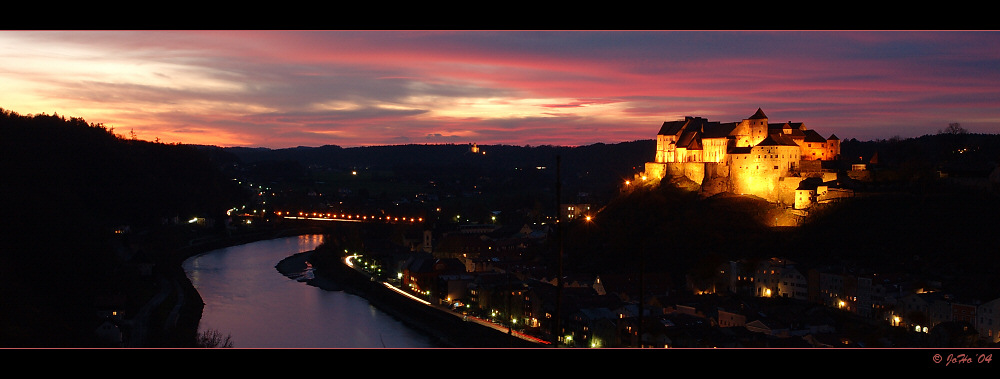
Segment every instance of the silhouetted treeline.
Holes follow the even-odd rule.
[[[238,205],[242,194],[231,178],[223,176],[209,158],[194,147],[147,142],[121,136],[100,124],[89,124],[81,118],[67,118],[56,115],[23,115],[0,109],[0,171],[4,179],[0,183],[0,203],[4,214],[0,231],[3,251],[0,255],[0,294],[3,324],[0,334],[0,342],[8,346],[76,346],[92,339],[95,298],[107,294],[121,293],[120,264],[110,241],[116,229],[123,228],[136,232],[171,221],[195,216],[223,218],[227,208]]]
[[[949,186],[928,186],[918,191],[871,193],[829,204],[815,206],[801,227],[789,228],[768,228],[768,220],[783,211],[762,199],[721,194],[707,198],[662,182],[658,187],[637,189],[616,198],[592,221],[577,220],[566,224],[565,253],[566,266],[573,272],[614,274],[643,272],[670,274],[676,285],[683,285],[687,275],[709,274],[727,261],[765,259],[773,256],[790,259],[808,268],[847,268],[882,274],[906,274],[942,282],[951,293],[964,297],[990,300],[1000,296],[1000,262],[995,256],[1000,245],[1000,198],[994,193]]]
[[[900,191],[872,194],[818,207],[803,226],[795,231],[795,245],[803,247],[800,251],[803,260],[830,265],[847,264],[882,273],[902,273],[927,275],[940,280],[957,294],[963,294],[986,301],[1000,296],[1000,260],[996,259],[997,250],[1000,245],[1000,217],[1000,198],[995,193],[945,186],[931,186],[918,191]]]
[[[902,180],[909,180],[915,175],[929,174],[936,175],[939,169],[960,176],[984,176],[994,169],[1000,160],[1000,134],[940,133],[913,138],[902,139],[897,137],[870,141],[860,141],[853,139],[842,141],[841,147],[842,159],[845,164],[864,163],[876,167],[889,167],[905,171]]]
[[[591,221],[580,220],[567,223],[565,240],[566,263],[573,271],[610,274],[637,273],[639,269],[652,273],[668,273],[681,286],[686,275],[694,268],[708,266],[713,269],[724,260],[768,256],[772,254],[782,233],[767,228],[767,220],[774,209],[773,205],[761,199],[723,194],[703,199],[700,194],[677,188],[666,181],[654,187],[638,187],[614,199]]]
[[[0,114],[1,141],[4,154],[3,169],[6,179],[3,185],[5,208],[9,215],[24,221],[41,222],[40,226],[60,224],[107,228],[129,225],[135,228],[162,223],[165,219],[190,216],[217,217],[224,215],[228,206],[237,205],[241,195],[238,185],[229,177],[224,177],[206,155],[191,146],[156,143],[124,138],[102,125],[88,124],[83,119],[44,115],[24,116],[3,110]]]
[[[457,182],[475,182],[489,190],[538,189],[529,193],[536,196],[544,193],[552,202],[556,177],[556,157],[560,156],[562,185],[567,194],[567,202],[581,192],[606,197],[624,180],[643,170],[644,163],[653,159],[656,142],[650,139],[612,144],[600,143],[576,147],[549,146],[478,145],[480,153],[473,153],[469,144],[375,146],[346,148],[332,145],[281,149],[251,148],[205,148],[233,157],[248,170],[276,172],[276,177],[289,180],[307,177],[309,168],[348,170],[369,170],[401,182],[425,183],[430,179],[444,185]]]

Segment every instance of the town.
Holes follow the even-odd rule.
[[[779,173],[753,187],[765,192],[733,190],[756,153],[802,128],[795,122],[755,129],[775,132],[749,147],[734,133],[731,154],[697,152],[697,145],[718,145],[689,138],[682,159],[674,141],[674,163],[669,160],[670,138],[573,147],[454,144],[343,148],[332,146],[272,150],[173,145],[122,138],[101,125],[46,115],[28,117],[5,111],[6,141],[11,144],[9,194],[5,229],[11,249],[4,264],[21,268],[2,278],[13,302],[3,309],[13,320],[3,339],[7,346],[74,347],[206,347],[197,329],[202,302],[178,265],[185,257],[225,246],[294,233],[328,233],[325,249],[339,262],[347,256],[371,275],[433,305],[530,338],[538,346],[627,348],[884,347],[995,347],[998,341],[997,245],[998,136],[967,133],[957,123],[935,135],[872,141],[837,140],[837,149],[762,151],[759,163],[784,160],[759,170]],[[36,267],[47,267],[46,286],[30,285]],[[691,137],[714,129],[706,119]],[[43,140],[38,133],[68,138]],[[667,121],[664,126],[698,123]]]
[[[875,152],[866,159],[841,162],[840,140],[816,138],[816,133],[797,124],[768,125],[760,109],[742,124],[763,120],[756,132],[744,127],[745,134],[758,136],[739,145],[737,133],[730,133],[728,154],[713,153],[712,169],[691,169],[692,164],[704,165],[707,154],[692,146],[727,146],[725,134],[718,137],[723,143],[699,142],[697,136],[719,126],[696,118],[665,124],[656,143],[655,163],[647,163],[644,170],[616,184],[616,193],[607,204],[560,201],[558,214],[544,215],[523,207],[516,219],[511,210],[461,211],[441,205],[444,197],[471,199],[484,195],[476,183],[467,185],[472,191],[443,195],[421,192],[392,201],[397,206],[411,201],[427,207],[411,206],[397,214],[343,212],[351,190],[338,190],[340,200],[324,209],[276,211],[271,218],[244,213],[247,218],[281,224],[299,221],[358,221],[382,226],[374,238],[341,245],[372,276],[442,308],[486,320],[547,343],[569,347],[873,347],[994,346],[1000,339],[1000,297],[960,290],[940,277],[890,266],[792,257],[784,253],[798,248],[769,248],[766,254],[739,256],[715,253],[689,259],[682,269],[664,270],[653,256],[672,250],[656,243],[646,245],[645,267],[641,257],[627,257],[612,249],[602,249],[601,268],[579,264],[561,274],[551,252],[568,248],[567,256],[585,257],[580,251],[600,245],[584,235],[598,233],[601,224],[621,217],[622,198],[640,198],[670,186],[669,193],[693,201],[751,201],[754,211],[742,222],[750,224],[755,214],[769,233],[790,233],[808,220],[810,211],[824,212],[847,203],[882,202],[871,175],[896,175],[879,165]],[[974,180],[937,170],[935,182],[974,188],[988,197],[996,195],[996,169]],[[775,154],[783,170],[763,170],[762,178],[750,179],[756,173],[744,167],[761,165],[763,157],[739,162],[776,143],[792,149]],[[756,186],[711,184],[706,172],[726,173],[733,183],[756,182]],[[687,158],[678,158],[679,145],[664,134],[684,136]],[[466,158],[490,153],[487,147],[467,145]],[[833,238],[806,241],[813,246],[832,242]],[[735,244],[727,248],[750,250],[755,246]],[[702,243],[691,251],[709,253]],[[737,163],[743,170],[720,169]],[[668,218],[679,216],[663,214],[646,216]],[[701,234],[691,233],[683,237],[695,239]],[[727,128],[740,131],[739,122]],[[575,195],[572,200],[593,200]],[[642,240],[642,231],[631,234]],[[797,142],[788,135],[802,136]]]

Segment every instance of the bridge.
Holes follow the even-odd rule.
[[[296,213],[292,212],[278,211],[274,214],[285,219],[298,220],[328,221],[347,222],[391,223],[416,223],[425,221],[423,217],[380,215],[369,215],[353,213],[312,212],[307,212],[301,211]]]

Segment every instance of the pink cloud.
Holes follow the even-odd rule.
[[[579,144],[653,138],[659,123],[677,115],[703,116],[722,121],[738,121],[760,107],[776,118],[804,122],[822,130],[844,130],[838,136],[918,133],[939,129],[942,122],[961,122],[971,130],[1000,132],[1000,112],[995,105],[1000,93],[1000,40],[994,32],[518,32],[406,31],[115,31],[91,32],[0,34],[0,38],[21,37],[26,44],[93,53],[77,59],[77,68],[113,56],[122,67],[150,77],[149,82],[130,82],[125,75],[62,75],[26,72],[16,77],[37,85],[30,95],[46,100],[17,109],[14,99],[0,106],[24,113],[54,111],[137,131],[141,138],[193,143],[279,147],[330,144],[349,146],[476,138],[476,143],[541,144]],[[456,104],[475,104],[489,107],[465,114],[453,109],[446,118],[441,111]],[[584,112],[601,108],[599,116]]]

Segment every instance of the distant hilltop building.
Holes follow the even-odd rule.
[[[645,177],[656,179],[689,180],[701,186],[701,190],[709,194],[724,192],[754,195],[771,201],[792,205],[797,209],[805,208],[817,200],[818,194],[828,194],[828,183],[836,180],[836,171],[823,169],[823,163],[838,160],[840,156],[840,141],[834,134],[826,139],[800,122],[769,123],[768,118],[760,108],[753,115],[741,121],[724,123],[712,121],[699,117],[686,117],[682,120],[664,122],[657,134],[655,160],[645,164]]]
[[[485,155],[486,151],[481,149],[476,143],[472,143],[470,146],[469,151],[471,154],[478,155]]]

